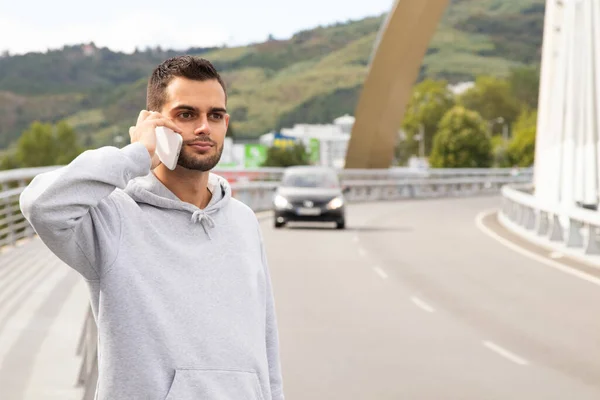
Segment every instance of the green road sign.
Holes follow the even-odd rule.
[[[320,160],[320,142],[319,140],[315,138],[311,138],[309,142],[309,146],[310,160],[312,164],[318,164]]]
[[[265,161],[267,157],[267,147],[263,145],[257,144],[245,144],[245,157],[244,166],[247,168],[256,168],[260,167]]]

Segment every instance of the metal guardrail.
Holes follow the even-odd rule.
[[[506,225],[511,224],[519,228],[521,233],[528,238],[544,244],[559,246],[572,250],[583,255],[600,255],[599,231],[600,227],[600,215],[597,211],[584,208],[576,205],[568,206],[547,202],[537,198],[533,194],[533,187],[529,185],[511,185],[502,188],[503,205],[499,220]]]
[[[529,182],[530,176],[522,177],[495,177],[451,178],[391,180],[346,180],[341,183],[350,190],[344,195],[348,202],[352,203],[374,201],[387,201],[409,199],[445,197],[460,197],[495,194],[499,193],[503,185],[519,182]],[[245,183],[232,184],[233,196],[246,204],[256,211],[263,211],[272,209],[272,202],[274,194],[278,186],[278,182],[249,182]]]
[[[512,169],[464,169],[416,170],[400,168],[393,168],[386,170],[339,170],[341,182],[350,188],[347,198],[350,202],[396,200],[407,198],[426,198],[446,196],[464,196],[497,193],[504,184],[513,183],[529,183],[532,178],[532,172],[529,168],[517,172]],[[21,214],[19,207],[19,197],[25,187],[37,174],[50,171],[59,167],[40,168],[0,171],[0,246],[13,245],[22,239],[35,234]],[[255,210],[260,211],[270,209],[273,195],[285,169],[281,168],[266,168],[245,170],[223,169],[214,172],[233,181],[232,186],[234,196]]]
[[[84,388],[84,392],[82,400],[94,400],[98,377],[98,354],[97,350],[98,340],[97,326],[95,320],[92,310],[90,306],[86,315],[81,333],[77,350],[77,355],[82,357],[79,373],[77,381],[77,385]]]
[[[26,186],[35,175],[55,169],[57,167],[48,167],[46,168],[36,168],[0,171],[0,248],[6,245],[13,245],[21,239],[32,236],[34,233],[29,224],[22,216],[19,206],[19,197]]]
[[[387,170],[340,170],[339,174],[343,185],[349,189],[345,196],[349,202],[387,201],[392,200],[445,197],[471,196],[497,194],[506,184],[526,184],[532,181],[532,171],[528,169],[517,171],[509,169],[412,170],[400,168],[392,168]],[[26,186],[37,174],[53,170],[59,167],[0,171],[0,246],[12,245],[21,239],[33,236],[35,232],[21,214],[19,206],[19,197]],[[257,211],[271,210],[274,193],[285,169],[281,168],[264,169],[234,170],[216,170],[215,172],[233,181],[232,186],[233,196]],[[97,357],[97,331],[94,317],[90,309],[84,321],[77,352],[82,359],[77,383],[85,388],[83,400],[92,400],[95,392],[98,374]]]
[[[489,173],[485,170],[439,170],[419,171],[411,170],[399,171],[391,169],[389,170],[343,170],[339,172],[342,184],[350,190],[344,195],[349,202],[382,201],[425,198],[470,196],[497,194],[504,185],[530,183],[533,177],[532,170],[528,169],[517,171],[510,169],[490,169]],[[278,181],[268,182],[246,182],[242,180],[237,183],[232,184],[233,195],[256,211],[268,210],[272,208],[272,201],[274,193],[278,185]]]
[[[339,175],[342,180],[350,179],[357,180],[384,179],[433,178],[490,177],[494,176],[501,177],[509,177],[518,174],[532,175],[532,169],[491,168],[487,169],[470,169],[466,168],[456,169],[428,169],[426,170],[402,167],[393,167],[391,168],[382,170],[346,169],[339,170]],[[243,169],[227,169],[218,169],[214,171],[234,182],[241,181],[280,181],[286,168],[265,168]]]

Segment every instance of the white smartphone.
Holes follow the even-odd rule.
[[[157,146],[156,147],[156,152],[161,162],[168,168],[173,171],[176,167],[182,146],[182,136],[170,129],[162,126],[155,129]]]

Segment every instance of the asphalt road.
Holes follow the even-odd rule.
[[[510,249],[483,232],[476,220],[503,235],[492,214],[482,219],[482,211],[499,207],[500,198],[470,198],[352,205],[348,214],[348,230],[339,231],[317,225],[300,225],[275,231],[269,218],[262,221],[274,286],[280,329],[285,389],[287,400],[354,400],[553,399],[600,400],[600,270],[560,260],[588,275],[570,274],[553,265],[547,252],[523,243],[516,244],[537,254],[532,258]],[[87,304],[87,290],[75,274],[44,249],[39,239],[0,256],[0,400],[76,399],[82,395],[74,385],[80,362],[75,351]]]
[[[285,390],[288,400],[351,399],[379,400],[392,399],[578,399],[600,399],[600,285],[571,275],[509,249],[484,233],[475,222],[482,211],[499,207],[500,198],[470,198],[353,205],[348,211],[348,230],[338,231],[313,225],[299,225],[281,230],[274,230],[270,219],[262,222],[276,298],[280,330]]]

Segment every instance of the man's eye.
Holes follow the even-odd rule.
[[[184,119],[190,119],[192,116],[192,114],[188,112],[184,112],[179,115],[179,116]]]
[[[213,115],[212,113],[212,118],[216,120],[220,120],[224,117],[223,116],[222,114],[214,113]]]

